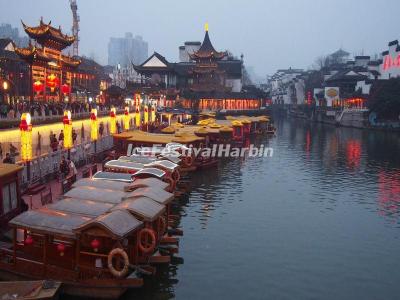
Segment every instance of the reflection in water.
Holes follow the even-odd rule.
[[[147,280],[145,289],[129,292],[124,299],[370,299],[396,299],[400,291],[400,263],[398,259],[400,244],[400,136],[395,134],[336,127],[280,118],[275,121],[278,129],[276,137],[262,137],[256,141],[274,149],[273,158],[222,159],[217,169],[205,170],[192,175],[192,191],[189,198],[184,200],[174,208],[174,213],[182,215],[181,223],[184,233],[180,243],[180,255],[185,261],[161,269],[156,277]]]
[[[383,170],[379,171],[378,185],[379,183],[379,204],[380,212],[385,214],[396,214],[398,218],[400,202],[400,171],[393,173],[389,173]]]
[[[353,170],[359,167],[360,163],[361,155],[361,144],[359,140],[353,140],[351,139],[346,142],[346,152],[347,164],[349,168],[349,169]]]

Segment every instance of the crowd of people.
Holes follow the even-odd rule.
[[[65,110],[70,110],[72,114],[83,113],[89,113],[92,108],[96,107],[99,111],[110,110],[111,107],[103,104],[98,104],[92,105],[88,103],[75,102],[71,103],[53,102],[38,102],[20,101],[19,103],[11,105],[10,104],[2,103],[0,106],[0,117],[3,118],[13,119],[15,118],[19,119],[23,112],[30,112],[31,116],[36,117],[43,117],[57,115],[62,115]]]
[[[76,167],[73,161],[69,159],[66,159],[65,156],[62,156],[61,161],[59,167],[60,178],[65,178],[71,176],[76,176],[78,172],[77,171]]]

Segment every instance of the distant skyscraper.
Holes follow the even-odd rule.
[[[146,60],[148,56],[148,43],[144,41],[141,36],[137,36],[133,37],[132,33],[126,33],[124,38],[117,38],[111,37],[108,46],[108,64],[114,66],[120,64],[122,68],[128,66],[131,62],[135,64],[140,64]]]

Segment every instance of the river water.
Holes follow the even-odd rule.
[[[181,240],[179,257],[170,266],[162,268],[154,279],[147,279],[145,288],[127,293],[123,299],[364,299],[400,299],[400,225],[399,221],[400,195],[400,134],[374,132],[307,123],[301,120],[279,119],[275,123],[278,129],[276,137],[258,139],[257,143],[263,143],[274,149],[273,157],[260,158],[232,159],[222,161],[217,170],[209,170],[193,175],[193,189],[189,198],[181,207],[181,225],[184,230],[184,236]]]

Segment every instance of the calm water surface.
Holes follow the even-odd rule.
[[[179,258],[171,266],[160,269],[157,277],[147,281],[144,289],[128,293],[123,299],[377,299],[400,299],[400,135],[310,124],[301,120],[276,120],[278,131],[275,138],[263,138],[258,141],[274,148],[273,158],[259,158],[235,159],[222,161],[218,170],[208,170],[193,176],[193,189],[189,199],[181,208],[181,223],[184,233],[180,246]]]

